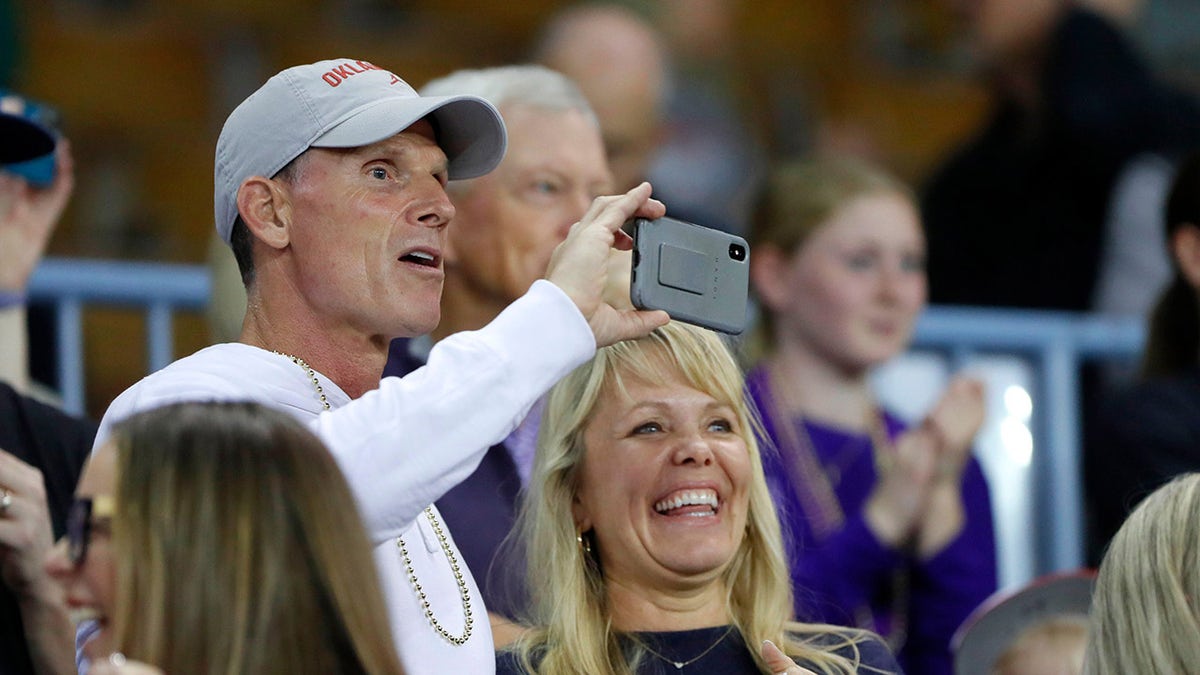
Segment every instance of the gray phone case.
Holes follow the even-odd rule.
[[[635,219],[633,224],[634,256],[631,283],[631,300],[636,308],[665,310],[675,319],[731,334],[739,334],[746,328],[749,278],[749,247],[742,237],[679,220],[665,217],[657,219]]]

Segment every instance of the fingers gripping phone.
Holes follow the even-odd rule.
[[[731,334],[740,334],[746,327],[749,277],[749,246],[741,237],[680,220],[665,217],[654,220],[641,218],[632,220],[634,247],[630,294],[633,305],[638,308],[664,310],[674,319]]]

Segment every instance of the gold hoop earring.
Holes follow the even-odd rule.
[[[592,545],[590,537],[585,538],[585,534],[583,531],[579,531],[576,536],[577,542],[585,557],[591,557],[593,552]]]

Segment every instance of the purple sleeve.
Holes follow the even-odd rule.
[[[850,626],[859,625],[859,614],[869,607],[869,594],[886,581],[905,561],[900,554],[883,545],[868,528],[860,513],[854,513],[848,517],[843,527],[819,544],[807,546],[802,542],[797,544],[798,551],[791,565],[792,580],[796,596],[797,616],[802,620],[826,622]]]
[[[911,586],[909,635],[903,650],[908,672],[948,675],[953,674],[952,657],[949,644],[953,634],[969,613],[997,589],[997,577],[995,541],[989,490],[979,463],[972,457],[964,471],[962,491],[966,519],[962,532],[942,552],[914,567]]]

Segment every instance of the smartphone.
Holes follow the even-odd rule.
[[[749,279],[749,246],[743,238],[722,231],[667,217],[655,219],[634,218],[631,226],[634,245],[630,297],[636,308],[665,310],[672,318],[730,334],[740,334],[746,328]]]

